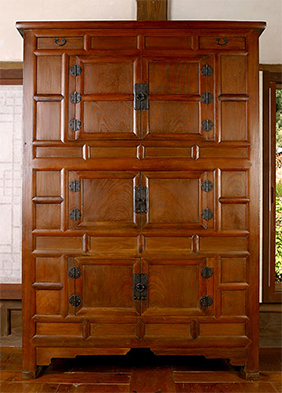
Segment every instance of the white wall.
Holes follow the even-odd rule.
[[[22,40],[15,28],[15,22],[19,20],[131,20],[136,19],[136,0],[0,0],[0,61],[22,61]],[[174,20],[250,20],[265,21],[269,24],[261,39],[261,50],[260,63],[277,64],[282,62],[282,0],[169,0],[169,19]]]

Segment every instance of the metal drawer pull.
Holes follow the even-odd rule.
[[[224,37],[225,38],[222,38],[224,42],[222,43],[220,42],[221,38],[217,38],[216,40],[216,44],[221,45],[219,46],[224,46],[228,43],[228,39]]]
[[[58,46],[64,46],[66,43],[66,39],[64,38],[56,38],[55,40],[55,44]]]

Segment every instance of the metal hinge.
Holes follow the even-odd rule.
[[[210,267],[207,266],[201,269],[201,276],[206,279],[211,277],[213,274],[213,269]]]
[[[204,296],[200,299],[200,303],[202,307],[206,308],[212,305],[213,303],[213,299],[209,296]]]
[[[137,110],[147,110],[149,109],[148,90],[148,85],[144,83],[136,83],[134,86],[134,109]]]
[[[75,104],[79,103],[81,101],[82,97],[82,96],[79,92],[75,91],[71,93],[70,96],[70,101]]]
[[[81,66],[77,64],[76,64],[72,66],[71,66],[70,70],[70,74],[73,76],[79,76],[81,74],[82,70]]]
[[[73,119],[69,122],[69,126],[72,131],[79,131],[81,127],[81,122],[77,119]]]
[[[146,186],[135,186],[134,189],[134,212],[137,214],[146,214],[147,212],[147,205],[148,191]]]
[[[147,274],[143,273],[134,273],[133,276],[133,299],[136,300],[146,300],[148,296],[148,287],[147,289],[148,283],[148,278]]]

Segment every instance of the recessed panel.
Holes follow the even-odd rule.
[[[225,101],[221,103],[222,119],[222,125],[221,123],[222,129],[221,131],[222,135],[222,140],[226,141],[239,140],[247,140],[247,127],[246,106],[246,102],[233,102]]]
[[[149,90],[150,94],[199,94],[199,63],[175,62],[150,62],[149,65]]]
[[[137,37],[135,36],[110,36],[106,37],[98,36],[95,36],[91,37],[91,48],[94,49],[103,49],[101,50],[113,49],[117,50],[122,49],[136,49],[137,45]]]
[[[62,60],[61,56],[37,56],[37,94],[60,94],[61,92],[62,64]]]
[[[104,179],[83,179],[83,191],[82,195],[83,215],[83,220],[86,222],[110,222],[123,221],[128,222],[133,220],[133,186],[132,179],[119,179],[108,178]]]
[[[84,94],[132,94],[133,90],[133,63],[111,63],[84,63]]]
[[[60,259],[51,257],[50,258],[46,257],[40,257],[36,258],[36,280],[34,281],[41,282],[60,282]]]
[[[91,265],[83,266],[83,307],[128,307],[132,306],[132,266],[127,266]]]
[[[247,208],[246,204],[222,204],[221,207],[221,229],[226,230],[243,230],[247,229]]]
[[[190,36],[185,35],[185,31],[179,36],[172,36],[170,31],[167,36],[146,36],[144,42],[145,48],[147,49],[164,50],[176,50],[178,49],[187,50],[192,48],[192,37]]]
[[[36,196],[57,196],[57,197],[61,195],[61,172],[59,171],[36,171]]]
[[[38,102],[36,106],[36,140],[61,140],[61,102]]]
[[[36,290],[36,314],[49,315],[59,315],[60,313],[61,302],[60,301],[60,291],[54,290]]]
[[[222,258],[221,261],[221,282],[223,283],[227,283],[246,282],[246,258]]]
[[[35,212],[36,220],[36,229],[60,229],[61,221],[61,206],[58,204],[36,204]]]
[[[183,224],[199,222],[199,179],[154,179],[149,180],[149,222],[154,223],[183,223]]]
[[[232,198],[237,197],[247,197],[247,173],[244,171],[222,171],[221,174],[221,196],[224,197],[228,197]]]
[[[197,308],[199,305],[199,269],[198,265],[189,266],[186,261],[186,263],[182,265],[149,265],[149,286],[148,291],[149,307],[164,308]]]
[[[108,133],[133,133],[133,101],[97,101],[93,102],[84,102],[84,116],[83,133],[98,133],[102,136]]]
[[[221,294],[221,307],[222,315],[227,316],[232,316],[230,315],[238,316],[242,316],[246,314],[245,306],[246,300],[246,293],[243,289],[243,291],[222,291]]]
[[[246,79],[247,57],[245,56],[227,56],[221,56],[221,70],[222,78],[221,82],[222,94],[246,94]]]
[[[161,133],[166,134],[199,134],[199,104],[196,102],[186,102],[164,101],[150,101],[149,121],[150,133],[152,134],[156,133],[157,134]]]

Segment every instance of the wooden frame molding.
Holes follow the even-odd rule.
[[[0,284],[0,300],[21,300],[22,298],[22,284]]]
[[[261,65],[260,68],[263,72],[263,303],[280,303],[282,299],[282,292],[277,290],[277,284],[275,284],[275,201],[274,197],[276,184],[275,175],[275,160],[274,160],[276,148],[275,135],[275,129],[276,119],[275,112],[270,109],[276,106],[276,84],[282,84],[282,65]],[[269,208],[270,204],[272,207],[270,212]]]
[[[23,62],[0,62],[0,85],[22,85],[23,83]]]

